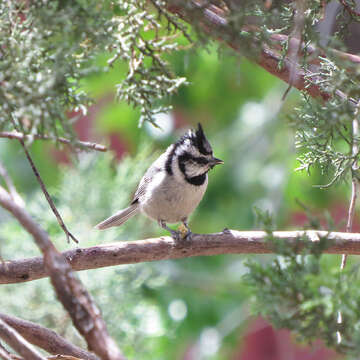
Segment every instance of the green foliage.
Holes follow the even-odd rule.
[[[153,121],[154,114],[168,110],[168,107],[161,106],[160,100],[174,93],[186,80],[182,77],[177,78],[168,68],[164,55],[179,48],[175,40],[179,31],[189,38],[183,25],[166,11],[163,1],[154,0],[152,9],[146,1],[136,1],[132,0],[119,2],[86,0],[72,1],[50,1],[36,0],[29,5],[25,2],[11,2],[1,1],[0,6],[0,46],[1,50],[0,75],[1,86],[0,93],[0,130],[10,130],[17,129],[28,134],[74,137],[71,125],[78,117],[68,118],[67,112],[80,109],[84,114],[91,100],[88,94],[80,89],[80,81],[90,74],[99,71],[109,71],[108,66],[98,67],[94,65],[94,57],[106,51],[112,52],[115,48],[115,55],[108,61],[111,66],[119,57],[128,63],[129,69],[127,76],[117,87],[119,98],[141,109],[140,125],[145,120]]]
[[[277,240],[271,240],[271,244],[275,247],[277,255],[271,262],[262,265],[258,262],[252,261],[247,262],[250,272],[246,277],[254,292],[253,304],[256,312],[269,319],[276,327],[290,329],[296,333],[299,340],[310,343],[319,338],[323,340],[327,346],[333,348],[337,351],[351,355],[357,355],[360,347],[360,338],[358,334],[360,311],[359,270],[358,265],[351,267],[340,274],[340,270],[330,269],[326,263],[330,257],[321,254],[330,242],[324,237],[318,242],[314,242],[303,236],[295,242],[292,248]],[[338,324],[338,310],[342,313],[343,324]],[[343,341],[338,343],[338,331],[341,335]]]
[[[151,2],[157,11],[153,14],[149,12],[149,5],[147,0],[129,0],[119,2],[117,10],[122,15],[118,22],[118,39],[114,46],[116,53],[107,63],[111,66],[118,58],[129,63],[129,71],[123,82],[117,86],[117,94],[120,100],[125,100],[129,105],[141,107],[140,126],[146,119],[156,125],[153,116],[159,113],[168,112],[172,107],[160,106],[156,108],[159,103],[159,99],[164,99],[175,93],[180,86],[187,82],[185,77],[176,77],[169,69],[164,54],[181,49],[175,39],[182,33],[190,42],[191,40],[183,24],[166,10],[166,3],[161,0],[152,0]]]
[[[94,69],[90,64],[95,52],[103,49],[110,36],[108,29],[110,19],[109,2],[105,1],[100,4],[94,0],[76,2],[66,1],[61,2],[36,0],[28,7],[26,2],[11,2],[1,1],[0,6],[0,45],[1,51],[0,74],[1,87],[0,94],[0,129],[14,129],[15,126],[23,132],[29,134],[45,134],[57,137],[63,135],[72,137],[71,123],[77,119],[69,119],[66,112],[78,108],[84,111],[89,101],[88,96],[79,90],[79,80]]]
[[[257,215],[264,228],[268,233],[267,241],[277,255],[270,261],[263,263],[253,260],[246,261],[250,272],[245,276],[245,280],[253,290],[253,307],[255,312],[270,320],[276,327],[291,329],[297,336],[299,341],[309,343],[321,338],[327,346],[339,352],[354,356],[358,354],[360,347],[360,338],[358,334],[360,323],[360,291],[359,264],[354,265],[343,271],[333,268],[328,256],[322,254],[333,243],[326,237],[320,237],[317,242],[304,235],[298,237],[291,245],[273,235],[272,231],[273,227],[271,218],[268,214],[257,210]],[[341,311],[342,323],[338,323],[338,315]],[[337,341],[340,335],[342,342]]]
[[[325,187],[329,186],[350,173],[353,165],[358,163],[359,153],[352,154],[353,143],[358,144],[359,136],[353,128],[353,122],[358,116],[355,104],[360,95],[360,85],[356,67],[348,62],[339,60],[332,54],[328,54],[328,59],[324,58],[322,64],[321,81],[310,81],[318,84],[323,91],[329,93],[330,99],[324,104],[304,94],[301,106],[296,109],[296,113],[291,115],[291,122],[296,131],[296,146],[303,151],[299,158],[300,164],[299,171],[304,169],[309,172],[312,167],[318,166],[322,173],[331,177],[331,181]]]

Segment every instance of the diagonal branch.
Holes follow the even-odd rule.
[[[53,212],[60,226],[63,230],[65,232],[68,243],[70,238],[77,243],[79,242],[74,236],[67,228],[52,199],[41,177],[39,172],[36,167],[25,144],[24,140],[20,137],[19,141],[22,146],[26,156],[27,160],[28,160],[37,180],[38,181],[47,201],[48,201],[49,205]]]
[[[5,322],[14,329],[30,343],[39,347],[51,354],[56,354],[69,355],[86,360],[100,360],[97,356],[72,344],[60,336],[55,332],[35,323],[4,314],[0,312],[0,319]]]
[[[81,282],[74,274],[69,263],[63,255],[59,253],[50,240],[48,235],[31,217],[24,208],[19,207],[4,189],[0,186],[0,205],[7,210],[19,221],[23,228],[31,234],[35,242],[43,254],[44,268],[46,272],[50,277],[53,286],[58,298],[71,317],[74,325],[87,342],[89,348],[95,352],[103,360],[123,360],[125,359],[113,339],[109,335],[100,311],[87,291]]]
[[[23,357],[28,360],[46,360],[46,358],[44,357],[16,331],[14,329],[1,319],[0,320],[0,337],[8,344],[19,354]]]
[[[188,2],[181,0],[166,0],[167,9],[181,18],[190,24],[199,28],[212,38],[223,42],[233,49],[246,57],[251,61],[255,62],[262,67],[268,72],[298,89],[307,93],[311,96],[317,98],[321,98],[326,101],[330,99],[331,95],[322,89],[318,83],[321,82],[320,65],[325,54],[320,50],[310,45],[298,44],[300,39],[293,38],[289,39],[288,35],[280,34],[274,34],[270,35],[270,46],[256,39],[256,32],[260,30],[256,26],[250,25],[245,25],[242,29],[243,32],[253,34],[253,40],[252,49],[258,50],[256,58],[248,51],[242,51],[242,43],[239,39],[239,31],[235,31],[229,23],[227,19],[227,12],[220,7],[210,3],[197,0],[192,0]],[[289,41],[289,47],[295,49],[300,49],[307,52],[310,56],[306,57],[307,63],[306,69],[298,60],[288,55],[284,57],[282,53],[282,44]],[[360,63],[360,56],[350,54],[333,49],[328,50],[338,57],[354,63]],[[335,91],[336,95],[343,99],[347,99],[347,95],[342,92],[339,89]],[[348,99],[350,104],[356,106],[357,102],[352,99]]]
[[[193,234],[192,240],[182,243],[176,243],[171,237],[164,237],[94,246],[86,248],[77,248],[63,252],[64,257],[66,257],[74,271],[94,269],[118,265],[183,258],[198,256],[208,256],[224,254],[262,254],[274,252],[266,240],[268,236],[264,231],[246,231],[226,230],[220,233],[206,234]],[[332,244],[324,251],[331,254],[360,254],[360,233],[332,232],[313,230],[305,231],[275,231],[273,235],[292,246],[304,233],[309,239],[316,241],[321,237],[327,237]],[[10,261],[0,264],[0,284],[24,282],[38,279],[48,276],[43,260],[40,256],[32,258]]]

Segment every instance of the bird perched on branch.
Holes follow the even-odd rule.
[[[101,230],[121,225],[131,217],[140,212],[157,221],[161,227],[169,231],[175,240],[180,240],[180,232],[169,228],[166,223],[173,223],[182,222],[187,230],[186,238],[192,234],[187,222],[188,217],[194,210],[202,199],[208,184],[208,171],[216,165],[224,163],[223,161],[213,156],[213,152],[210,144],[206,138],[200,123],[199,122],[197,130],[190,130],[175,143],[169,146],[165,152],[150,166],[141,180],[130,206],[119,211],[94,227]]]

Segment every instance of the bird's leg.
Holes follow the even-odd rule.
[[[189,239],[190,241],[192,234],[192,232],[190,228],[189,227],[187,220],[187,218],[184,218],[182,221],[182,222],[187,230],[187,232],[184,238],[187,239]]]
[[[165,221],[161,220],[158,221],[158,222],[161,227],[166,230],[170,232],[173,239],[177,241],[181,240],[180,239],[180,234],[179,232],[174,230],[170,228],[166,225]]]

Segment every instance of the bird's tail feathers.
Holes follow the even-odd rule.
[[[110,217],[101,222],[94,227],[99,230],[103,230],[111,227],[118,226],[122,225],[125,222],[131,217],[135,215],[138,211],[139,210],[138,205],[139,204],[135,204],[131,205],[125,209],[121,210]]]

